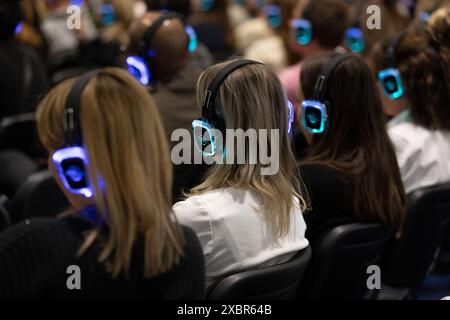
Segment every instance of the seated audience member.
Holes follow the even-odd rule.
[[[418,0],[415,9],[414,16],[415,14],[415,19],[423,22],[427,22],[430,18],[432,14],[436,11],[441,8],[450,7],[450,0]]]
[[[5,150],[0,152],[0,194],[4,194],[10,199],[12,199],[15,193],[30,175],[38,171],[38,165],[26,155],[16,150]]]
[[[192,13],[193,2],[190,0],[167,0],[163,1],[159,0],[146,0],[148,11],[159,11],[164,10],[172,12],[176,12],[184,16],[189,21]],[[189,63],[195,67],[203,70],[214,64],[214,59],[212,55],[207,46],[197,39],[197,47],[196,51],[191,53],[189,60]]]
[[[244,52],[244,57],[262,62],[270,66],[275,72],[279,72],[287,66],[295,63],[299,61],[300,57],[297,53],[291,50],[289,42],[290,34],[290,25],[292,13],[298,0],[270,0],[264,8],[263,12],[264,22],[269,30],[269,34],[265,37],[251,44]]]
[[[35,219],[19,224],[0,235],[0,298],[137,298],[146,299],[198,299],[204,296],[204,261],[198,240],[192,231],[178,225],[171,211],[171,168],[168,148],[157,109],[148,93],[129,75],[121,69],[108,68],[87,74],[75,80],[66,80],[53,89],[41,103],[38,112],[38,130],[40,138],[49,152],[49,168],[73,208],[57,219]],[[74,281],[71,285],[80,286],[82,290],[68,290],[68,269],[72,265],[78,266],[81,274],[80,282]]]
[[[328,52],[332,52],[337,46],[341,45],[344,37],[345,30],[347,29],[349,20],[347,7],[342,0],[303,0],[298,2],[293,14],[293,20],[290,21],[291,25],[291,37],[290,35],[291,50],[299,55],[304,59],[316,56]],[[296,111],[298,107],[297,89],[299,84],[299,76],[302,62],[300,62],[283,70],[279,75],[282,83],[287,93],[289,100],[293,102]]]
[[[450,181],[450,110],[449,106],[450,96],[450,47],[449,42],[450,18],[449,9],[442,9],[442,17],[439,9],[436,13],[436,19],[430,20],[430,26],[423,26],[418,29],[414,28],[387,40],[381,45],[375,48],[373,55],[373,62],[380,81],[380,87],[383,92],[385,112],[390,116],[395,116],[388,124],[389,135],[395,147],[404,185],[407,193],[420,188]]]
[[[205,44],[213,56],[216,62],[222,61],[228,58],[234,54],[235,40],[231,21],[228,15],[228,7],[227,0],[217,0],[213,1],[197,1],[199,4],[190,20],[197,34],[198,39],[201,43]],[[212,6],[208,5],[212,2]]]
[[[195,100],[196,84],[202,70],[188,62],[195,45],[195,40],[191,39],[185,30],[186,24],[181,17],[173,13],[149,12],[133,23],[130,30],[131,38],[131,50],[136,52],[148,32],[152,30],[152,35],[144,41],[145,52],[153,52],[153,54],[144,56],[146,67],[151,75],[149,90],[154,98],[162,120],[171,149],[179,142],[171,141],[172,133],[178,129],[184,129],[190,132],[192,127],[192,121],[200,117],[201,109]],[[198,184],[203,174],[204,166],[199,166],[187,164],[174,165],[175,174],[173,186],[174,190],[173,199],[178,198],[182,192],[193,187]]]
[[[223,149],[220,143],[213,142],[212,149],[216,159],[226,158],[225,164],[214,163],[207,174],[204,182],[192,189],[187,200],[175,204],[173,208],[180,222],[192,228],[198,235],[204,252],[206,267],[206,280],[208,285],[221,278],[236,272],[278,264],[288,261],[299,251],[307,247],[308,243],[304,236],[305,224],[302,214],[305,204],[295,172],[295,160],[291,149],[288,131],[291,124],[284,91],[277,77],[268,67],[249,60],[236,60],[216,65],[206,70],[200,78],[197,90],[197,101],[205,101],[203,118],[195,123],[194,135],[199,128],[198,124],[214,123],[221,133],[227,129],[257,130],[254,142],[246,140]],[[251,157],[268,143],[273,147],[272,153],[278,166],[276,172],[265,172],[268,167],[260,162]],[[196,140],[206,147],[207,138],[196,136]],[[205,100],[205,93],[211,90],[211,98]],[[280,134],[273,136],[275,130]],[[226,140],[233,143],[235,139]]]
[[[310,197],[312,211],[304,214],[307,226],[306,236],[314,246],[326,230],[341,224],[356,222],[379,222],[386,225],[394,234],[400,230],[405,211],[405,195],[393,147],[388,137],[385,126],[380,98],[370,70],[362,58],[352,54],[334,54],[314,58],[305,62],[302,68],[299,97],[303,100],[301,110],[302,127],[310,143],[306,156],[300,163],[300,171]],[[322,90],[315,90],[316,84],[321,76],[325,77]]]
[[[21,113],[34,111],[40,95],[47,87],[47,81],[44,67],[35,51],[19,43],[15,38],[15,34],[19,32],[21,24],[22,13],[19,1],[0,0],[0,99],[1,103],[0,110],[0,120],[4,117]]]
[[[17,40],[22,43],[36,50],[41,57],[45,57],[46,51],[46,44],[42,33],[41,26],[41,19],[44,15],[45,11],[45,4],[43,0],[22,0],[20,1],[23,13],[23,16],[21,28],[17,35]]]

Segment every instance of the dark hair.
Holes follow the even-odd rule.
[[[150,11],[167,10],[176,12],[181,14],[187,17],[191,14],[191,1],[189,0],[145,0],[147,7],[148,10]]]
[[[347,6],[340,0],[309,0],[309,2],[303,11],[303,18],[308,19],[311,23],[313,30],[313,38],[317,39],[321,46],[332,49],[341,44],[346,30],[349,24],[349,15]]]
[[[401,37],[395,50],[396,66],[399,69],[411,112],[412,121],[418,125],[433,130],[450,130],[450,110],[449,106],[450,96],[450,50],[448,46],[448,40],[441,36],[441,32],[448,32],[449,27],[447,24],[446,30],[440,30],[436,27],[432,29],[425,26],[421,26],[407,30]],[[386,52],[392,39],[387,39],[382,44],[375,47],[372,54],[372,61],[376,72],[389,67]]]
[[[15,30],[22,18],[22,12],[19,0],[0,0],[0,39],[10,39],[14,37]]]
[[[329,80],[326,92],[326,98],[329,102],[328,109],[328,127],[324,133],[313,137],[313,142],[308,151],[306,159],[302,162],[324,165],[338,172],[350,184],[350,198],[355,216],[364,221],[378,221],[390,226],[394,232],[400,230],[405,210],[406,197],[393,146],[388,136],[383,116],[380,97],[370,70],[362,58],[355,55],[341,63],[334,71]],[[325,65],[334,55],[328,55],[307,61],[302,65],[301,78],[301,85],[305,99],[310,99],[313,95],[313,88]]]

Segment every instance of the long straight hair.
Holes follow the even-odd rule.
[[[148,94],[126,71],[114,68],[101,69],[90,81],[81,96],[80,116],[83,144],[87,152],[89,161],[88,175],[94,190],[94,202],[103,224],[92,228],[80,250],[81,254],[97,239],[103,247],[99,257],[99,262],[105,262],[114,277],[129,273],[132,251],[137,238],[143,239],[144,276],[149,277],[165,272],[180,260],[184,242],[181,231],[171,211],[171,193],[172,171],[168,147],[160,118],[153,100]],[[38,110],[38,131],[42,143],[51,153],[64,146],[63,117],[65,102],[75,80],[67,80],[54,88],[41,103]]]
[[[393,146],[388,136],[382,112],[381,100],[369,68],[363,60],[355,55],[341,63],[334,71],[328,82],[326,94],[329,103],[328,110],[328,127],[323,134],[314,135],[312,143],[302,164],[319,164],[324,165],[340,173],[349,183],[350,188],[349,192],[354,212],[362,220],[382,222],[396,231],[400,229],[405,212],[406,198]],[[305,99],[312,98],[315,84],[325,65],[333,55],[328,55],[313,59],[303,63],[301,75],[301,87]]]
[[[205,181],[191,191],[191,194],[198,194],[210,190],[229,187],[253,191],[262,198],[260,211],[266,213],[265,217],[279,238],[286,235],[289,229],[292,209],[297,204],[303,211],[307,206],[307,202],[302,194],[301,180],[296,171],[296,163],[291,147],[291,142],[288,133],[288,109],[286,105],[286,95],[277,76],[266,66],[257,63],[240,68],[228,76],[221,86],[217,98],[216,105],[220,107],[225,119],[227,129],[240,129],[244,130],[253,129],[279,130],[279,159],[279,171],[273,175],[261,175],[262,164],[249,164],[249,152],[246,153],[246,164],[225,164],[213,166],[208,173]],[[200,77],[197,88],[197,98],[199,105],[203,100],[208,86],[221,69],[233,61],[215,65],[207,69]],[[267,138],[267,144],[272,151],[271,141]],[[247,140],[245,145],[247,152],[250,147]]]

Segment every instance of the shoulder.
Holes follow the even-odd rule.
[[[344,177],[335,170],[325,165],[317,164],[301,164],[298,168],[299,173],[304,182],[308,182],[312,183],[324,180],[329,181],[338,181],[342,182]]]

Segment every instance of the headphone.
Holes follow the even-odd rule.
[[[360,16],[363,10],[363,1],[360,1],[359,4],[357,13],[355,21],[353,27],[348,28],[345,32],[344,41],[345,47],[349,49],[352,53],[360,53],[364,50],[365,46],[365,42],[364,35],[362,31],[359,26],[360,26]]]
[[[282,23],[282,12],[279,6],[277,5],[272,4],[264,7],[264,12],[268,23],[271,28],[275,29],[280,27]]]
[[[213,0],[200,0],[199,7],[200,10],[204,12],[205,12],[209,11],[213,9],[215,5],[215,1]]]
[[[235,61],[227,65],[221,70],[218,73],[211,82],[208,87],[202,104],[202,118],[193,121],[192,126],[194,134],[196,147],[204,156],[211,157],[215,156],[217,151],[217,140],[216,129],[222,133],[226,131],[225,117],[216,110],[216,99],[222,84],[227,78],[231,74],[236,70],[248,65],[257,64],[261,64],[260,62],[244,59]],[[288,132],[291,133],[292,123],[294,120],[294,109],[292,103],[287,100],[287,106],[289,109],[288,128]],[[205,133],[208,134],[209,139],[205,139]]]
[[[117,19],[116,13],[114,7],[111,3],[107,2],[109,3],[105,3],[100,6],[100,11],[102,23],[104,26],[108,26],[114,23]]]
[[[23,25],[22,21],[20,21],[17,25],[15,29],[14,33],[16,36],[19,35],[22,29]]]
[[[310,100],[306,100],[302,102],[302,127],[307,130],[308,133],[315,134],[321,134],[327,129],[328,111],[326,111],[330,108],[331,104],[326,98],[327,85],[330,78],[337,66],[338,66],[344,61],[353,56],[353,54],[347,53],[345,54],[340,54],[330,59],[330,60],[324,67],[316,82],[313,93],[313,98]]]
[[[67,190],[74,194],[83,195],[88,198],[93,197],[93,191],[88,178],[87,170],[89,162],[87,155],[82,143],[82,137],[80,119],[81,96],[85,88],[91,79],[99,73],[96,71],[92,71],[79,78],[72,87],[67,97],[64,110],[63,128],[64,134],[65,144],[62,148],[55,151],[52,157],[53,162],[57,170],[58,175]]]
[[[185,24],[185,31],[189,40],[187,50],[191,53],[196,51],[197,47],[197,37],[193,28],[186,24],[185,18],[180,14],[173,12],[167,12],[154,21],[152,25],[147,28],[138,44],[137,55],[129,56],[127,57],[126,62],[128,70],[142,85],[147,86],[152,82],[152,75],[150,58],[156,56],[156,51],[147,49],[154,35],[164,22],[171,19],[178,19]]]
[[[292,20],[291,24],[291,28],[295,30],[295,36],[297,43],[303,46],[308,45],[312,40],[313,30],[310,17],[310,11],[314,1],[313,0],[309,0],[308,4],[305,7],[303,11],[303,18],[296,19]]]
[[[419,13],[419,17],[420,21],[425,22],[425,23],[429,21],[433,13],[437,10],[442,6],[443,0],[439,0],[428,10],[427,11],[423,11]]]
[[[397,68],[396,53],[396,49],[404,33],[401,33],[396,36],[392,38],[386,51],[386,59],[388,67],[382,70],[378,74],[378,78],[382,86],[384,94],[393,100],[399,98],[404,95],[404,90],[399,69]]]

